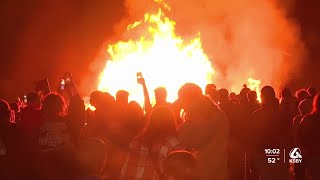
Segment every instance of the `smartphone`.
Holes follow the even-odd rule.
[[[24,95],[23,98],[23,102],[26,103],[27,103],[27,95]]]
[[[142,73],[141,72],[137,72],[137,82],[140,83],[142,82]]]
[[[63,90],[65,90],[65,86],[66,84],[65,79],[61,79],[60,85],[60,89]]]

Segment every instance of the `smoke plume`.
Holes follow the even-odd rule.
[[[222,87],[237,91],[246,83],[249,77],[261,80],[261,85],[271,85],[278,89],[288,84],[299,72],[299,65],[305,54],[304,45],[300,38],[299,27],[295,21],[288,16],[288,5],[293,5],[288,1],[285,3],[275,0],[202,0],[167,0],[165,3],[171,7],[171,11],[165,11],[166,15],[176,22],[177,34],[187,38],[193,37],[200,31],[201,37],[205,51],[208,55],[217,74],[214,78],[215,83],[218,87]],[[125,25],[136,20],[142,19],[144,13],[156,11],[161,5],[150,0],[126,0],[127,13],[127,17],[119,24],[118,28],[123,30]]]

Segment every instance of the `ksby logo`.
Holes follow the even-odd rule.
[[[301,163],[302,161],[302,154],[300,149],[298,148],[293,148],[290,152],[289,157],[290,155],[289,163]]]

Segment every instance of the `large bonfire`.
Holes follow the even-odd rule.
[[[130,94],[130,100],[134,100],[142,104],[144,100],[142,88],[137,82],[136,75],[140,71],[145,79],[151,98],[153,94],[152,91],[158,87],[165,87],[168,92],[168,101],[174,101],[177,97],[178,89],[185,83],[190,82],[198,84],[201,88],[205,88],[206,84],[212,83],[216,75],[211,62],[203,49],[200,37],[200,33],[192,39],[186,40],[175,34],[175,22],[166,17],[163,10],[159,9],[155,14],[146,13],[143,20],[129,25],[127,30],[133,34],[139,33],[140,37],[118,42],[108,46],[107,52],[110,59],[107,60],[106,66],[101,74],[98,89],[109,93],[115,95],[118,90],[127,90]],[[259,90],[260,81],[249,78],[249,82],[248,87],[254,90]],[[170,7],[166,5],[167,11]]]

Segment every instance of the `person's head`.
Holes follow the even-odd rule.
[[[219,100],[220,104],[222,102],[228,101],[229,97],[229,94],[227,89],[220,89],[221,90],[218,90]]]
[[[216,90],[216,86],[213,84],[207,84],[205,90],[205,95],[207,96],[213,101],[217,103],[219,98],[218,91]]]
[[[262,88],[261,93],[261,104],[266,105],[271,104],[275,104],[277,102],[277,98],[276,98],[274,89],[270,86],[266,86]]]
[[[126,114],[128,114],[130,118],[131,117],[133,119],[137,119],[141,120],[144,116],[144,114],[143,110],[139,104],[139,103],[136,102],[136,101],[133,101],[129,102],[129,103],[126,109]]]
[[[190,121],[188,120],[193,121],[202,120],[206,118],[204,118],[212,109],[217,108],[217,104],[214,102],[208,97],[203,95],[200,87],[195,84],[189,83],[188,83],[183,86],[180,89],[178,93],[178,100],[181,104],[181,106],[184,111],[186,115],[186,116],[185,120]]]
[[[231,92],[229,95],[229,99],[231,100],[232,99],[237,99],[237,96],[235,92]]]
[[[27,105],[33,108],[37,109],[41,108],[41,98],[39,94],[35,92],[31,92],[27,94]]]
[[[167,92],[166,88],[162,87],[159,87],[154,90],[156,102],[158,104],[163,104],[167,102]]]
[[[313,101],[313,108],[312,112],[315,114],[316,114],[320,115],[320,93],[318,93],[315,97]]]
[[[164,168],[165,174],[166,174],[174,179],[180,180],[181,179],[185,180],[189,180],[193,179],[192,175],[195,169],[196,165],[196,160],[195,156],[191,153],[187,151],[173,151],[168,155],[164,162]]]
[[[103,92],[99,91],[95,91],[91,93],[90,98],[90,104],[96,108],[101,108],[99,107],[103,106],[104,102],[104,96],[105,96]]]
[[[91,139],[87,139],[82,142],[80,142],[79,146],[77,149],[77,158],[84,174],[87,175],[101,175],[102,172],[104,167],[105,167],[105,163],[107,158],[107,149],[105,143],[101,140],[97,138],[89,138]]]
[[[256,103],[257,101],[257,95],[256,91],[250,91],[251,92],[248,92],[247,96],[249,104],[250,103]]]
[[[145,142],[148,144],[157,143],[154,141],[157,141],[170,136],[175,136],[176,134],[176,122],[173,114],[171,110],[168,108],[164,106],[160,106],[155,108],[154,108],[150,116],[150,118],[146,126],[142,135],[142,137],[144,137]]]
[[[308,99],[310,97],[308,92],[304,89],[300,89],[302,90],[298,90],[295,94],[296,98],[300,101],[305,100],[303,99]]]
[[[195,102],[200,100],[203,96],[201,88],[197,85],[193,83],[186,83],[179,89],[178,94],[178,98],[182,106],[182,107],[186,112],[190,110]]]
[[[248,92],[252,91],[248,88],[247,87],[246,83],[245,85],[244,83],[242,90],[240,92],[240,97],[239,95],[240,99],[239,99],[241,103],[247,103],[248,101],[247,96]]]
[[[63,116],[65,112],[65,108],[66,108],[65,102],[62,96],[56,93],[49,93],[45,98],[43,102],[42,110],[45,115],[49,117],[53,117]]]
[[[281,92],[281,98],[289,98],[293,97],[292,93],[290,88],[284,88]]]
[[[208,95],[212,93],[212,91],[216,90],[216,85],[212,84],[207,84],[205,88],[205,95]]]
[[[141,107],[137,102],[133,101],[131,101],[128,105],[125,110],[125,114],[126,122],[128,123],[128,127],[131,132],[132,132],[132,137],[134,137],[138,135],[138,134],[143,128],[145,126],[144,115],[143,109]]]
[[[314,98],[315,97],[317,93],[317,89],[312,87],[309,87],[307,90],[307,91],[312,98]]]
[[[126,105],[128,104],[128,100],[129,94],[128,92],[123,90],[119,90],[116,94],[116,102],[119,104]]]
[[[306,99],[300,102],[298,108],[299,106],[299,111],[301,115],[307,115],[307,114],[312,112],[313,104],[312,106],[313,101],[310,99]]]
[[[0,126],[1,126],[5,125],[11,122],[13,117],[12,116],[11,108],[10,108],[9,104],[5,101],[1,99],[0,100]]]
[[[231,99],[230,100],[230,101],[236,104],[240,104],[239,100],[235,98]]]
[[[103,92],[103,104],[104,106],[108,106],[112,107],[113,106],[115,102],[115,98],[109,93],[107,92]]]

